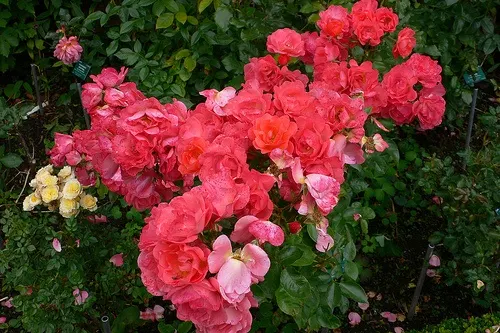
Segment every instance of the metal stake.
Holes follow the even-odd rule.
[[[82,88],[81,83],[77,83],[77,88],[79,95],[80,100],[82,107],[84,116],[87,129],[90,129],[90,121],[89,116],[87,112],[83,106],[82,97]]]
[[[103,316],[101,319],[102,324],[103,328],[103,333],[111,333],[111,329],[110,325],[109,318],[108,316]]]
[[[466,152],[468,152],[469,151],[470,143],[472,132],[474,119],[476,104],[478,92],[478,88],[475,88],[473,93],[473,97],[471,107],[469,118],[469,121],[467,135],[466,139],[465,148]],[[466,157],[464,157],[463,164],[462,166],[465,170],[466,166]]]
[[[31,64],[31,72],[33,77],[33,81],[35,88],[36,95],[40,113],[42,115],[44,114],[43,107],[43,103],[41,99],[40,92],[40,90],[38,82],[38,76],[37,69],[35,64]]]
[[[433,245],[429,244],[427,250],[422,267],[419,278],[413,297],[409,312],[408,313],[408,319],[411,320],[415,312],[416,307],[418,302],[423,285],[425,278],[429,260],[433,253],[434,247]]]

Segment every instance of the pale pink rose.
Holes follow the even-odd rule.
[[[302,39],[301,35],[293,30],[288,28],[280,29],[277,30],[267,37],[267,50],[272,53],[276,53],[292,57],[297,57],[305,55],[304,41]]]
[[[353,214],[353,218],[356,222],[357,221],[362,217],[361,214],[357,213]]]
[[[355,326],[359,324],[361,321],[361,317],[358,313],[354,312],[350,312],[348,316],[349,322],[349,323],[351,326]]]
[[[323,175],[317,174],[311,174],[306,176],[306,184],[310,194],[314,198],[317,205],[321,212],[325,215],[329,214],[338,202],[338,196],[340,192],[340,185],[334,178]]]
[[[433,269],[427,269],[426,274],[427,276],[431,278],[435,276],[436,276],[436,271]]]
[[[5,306],[3,307],[11,308],[13,307],[12,302],[13,298],[12,297],[10,298],[9,299],[5,301],[0,303],[0,305]]]
[[[3,316],[4,317],[0,317],[0,324],[6,323],[7,319],[7,318]]]
[[[369,307],[369,303],[358,303],[358,306],[361,310],[366,311]]]
[[[232,87],[227,87],[220,91],[220,92],[215,89],[211,89],[202,91],[199,94],[207,98],[205,104],[208,109],[214,111],[214,113],[220,116],[226,116],[226,112],[222,108],[232,99],[236,96],[236,90]]]
[[[122,84],[128,71],[129,70],[122,66],[119,73],[115,68],[108,67],[103,69],[100,74],[96,75],[91,75],[90,78],[96,83],[104,88],[110,88],[115,87]]]
[[[54,238],[52,242],[52,245],[55,251],[57,252],[61,252],[62,250],[61,244],[59,240],[56,238]]]
[[[436,255],[432,255],[430,259],[429,258],[429,263],[431,266],[438,267],[440,266],[440,258]]]
[[[404,329],[401,327],[394,327],[394,332],[397,333],[404,333]]]
[[[393,313],[389,312],[382,312],[381,315],[382,317],[387,319],[390,322],[396,322],[397,318],[397,315]]]
[[[289,167],[293,164],[293,158],[291,154],[286,150],[285,150],[277,148],[273,149],[269,155],[271,159],[278,167],[281,170],[285,169]]]
[[[116,254],[109,259],[109,263],[110,261],[114,266],[118,267],[122,266],[124,262],[123,259],[123,253],[118,253],[120,254]]]
[[[382,152],[390,146],[384,140],[381,135],[377,133],[373,137],[374,146],[376,151],[381,152]]]
[[[82,86],[82,91],[81,98],[82,104],[84,108],[89,113],[92,109],[100,104],[102,100],[104,91],[100,85],[96,83],[87,83]]]
[[[214,274],[217,273],[217,280],[222,297],[230,303],[236,303],[242,300],[250,290],[250,286],[253,281],[261,281],[270,267],[270,261],[266,253],[258,246],[251,244],[245,245],[239,256],[235,256],[232,251],[232,247],[229,238],[224,235],[220,235],[213,244],[213,251],[208,257],[208,263],[210,272]]]
[[[323,219],[323,223],[322,223],[318,226],[316,226],[317,234],[318,236],[316,242],[316,249],[320,252],[325,252],[329,250],[333,247],[334,243],[333,239],[327,232],[328,225],[328,221],[324,218]]]
[[[74,63],[80,60],[83,49],[79,43],[77,36],[72,36],[68,38],[64,35],[59,41],[55,48],[54,55],[57,59],[61,60],[64,64],[69,65]]]
[[[142,310],[140,313],[140,319],[145,320],[157,321],[163,318],[164,311],[165,309],[159,305],[155,305],[153,309],[149,308],[146,308],[144,312]]]
[[[80,305],[86,302],[86,301],[89,296],[88,292],[83,290],[84,291],[80,291],[78,288],[73,291],[73,295],[75,298],[75,305]]]
[[[232,241],[242,243],[247,243],[256,238],[262,243],[267,241],[274,246],[280,246],[284,241],[284,232],[279,226],[269,221],[263,221],[254,216],[248,215],[239,219],[236,223],[230,237]]]

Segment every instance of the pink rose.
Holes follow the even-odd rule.
[[[420,126],[423,130],[431,129],[441,124],[444,114],[446,106],[445,100],[440,96],[431,94],[426,96],[420,96],[418,100],[413,104],[413,113],[417,116],[419,120]]]
[[[277,110],[281,110],[286,114],[292,117],[297,117],[308,114],[309,108],[314,99],[308,92],[306,92],[304,84],[298,80],[294,82],[285,82],[281,85],[274,88],[274,99],[273,103]]]
[[[205,104],[208,110],[212,111],[219,116],[225,116],[226,112],[222,109],[231,99],[235,97],[236,93],[236,89],[232,87],[227,87],[220,91],[220,92],[214,89],[205,90],[200,92],[200,96],[201,95],[207,98]]]
[[[265,114],[273,114],[272,104],[271,100],[273,95],[262,93],[260,90],[247,88],[240,91],[237,96],[229,101],[224,110],[228,114],[243,122],[251,123],[260,117]]]
[[[385,32],[394,32],[399,22],[399,20],[398,15],[393,12],[392,8],[382,7],[377,9],[375,13],[376,19],[383,30]]]
[[[79,289],[75,289],[73,292],[73,294],[75,298],[75,305],[80,305],[86,302],[86,301],[89,296],[88,292],[83,290],[81,292]]]
[[[359,324],[361,322],[361,318],[359,314],[355,312],[350,312],[348,316],[349,322],[349,323],[351,326],[355,326]]]
[[[424,87],[429,88],[434,88],[437,84],[441,83],[442,78],[441,77],[442,68],[438,63],[438,61],[434,60],[429,56],[415,53],[407,60],[405,64],[409,66],[413,71],[418,80]]]
[[[399,32],[397,41],[392,51],[394,58],[398,58],[400,56],[404,58],[408,57],[411,53],[416,44],[415,31],[410,28],[406,27]]]
[[[108,67],[103,69],[100,74],[96,75],[91,75],[90,78],[96,83],[104,88],[110,88],[115,87],[119,85],[123,82],[128,71],[129,70],[122,66],[119,73],[115,68]]]
[[[271,53],[276,53],[293,57],[297,57],[305,55],[304,43],[302,39],[300,34],[288,28],[280,29],[277,30],[267,37],[267,50]]]
[[[292,138],[292,141],[294,145],[296,156],[300,157],[302,163],[306,165],[310,162],[313,162],[321,158],[326,152],[330,143],[330,138],[333,134],[333,132],[325,121],[315,118],[301,117],[297,119],[298,129]]]
[[[388,99],[390,102],[396,105],[403,105],[410,101],[414,101],[417,97],[417,93],[414,89],[414,85],[417,83],[418,79],[415,75],[410,67],[403,64],[394,67],[386,74],[384,75],[382,84],[387,93]]]
[[[277,225],[269,221],[263,221],[252,215],[248,215],[239,219],[234,226],[234,229],[230,237],[233,242],[247,243],[257,238],[261,243],[268,242],[274,246],[280,246],[284,241],[284,234],[282,229]]]
[[[326,10],[319,13],[320,19],[317,23],[322,32],[326,33],[325,34],[334,38],[341,39],[349,35],[350,25],[349,15],[346,8],[340,6],[334,5],[330,5]]]
[[[280,69],[277,65],[274,59],[270,54],[266,56],[261,58],[251,58],[249,63],[244,66],[244,76],[246,81],[256,80],[261,88],[265,91],[272,91],[274,87],[279,81],[281,76]]]
[[[156,227],[158,236],[164,241],[176,243],[189,243],[197,239],[199,234],[210,221],[212,213],[212,208],[199,191],[192,191],[185,193],[181,196],[175,197],[168,203],[162,203],[152,209],[150,217],[146,218],[146,222],[151,224]]]
[[[80,60],[83,49],[79,43],[77,36],[72,36],[68,38],[64,35],[59,41],[55,48],[54,55],[57,59],[61,60],[64,64],[69,65],[74,63]]]
[[[118,163],[122,170],[131,176],[134,176],[145,168],[151,168],[154,166],[155,160],[153,153],[154,146],[148,141],[139,139],[132,134],[126,133],[124,134],[114,136],[112,142],[114,151],[113,158]]]
[[[122,266],[124,262],[123,259],[123,253],[120,253],[113,256],[109,259],[109,263],[110,261],[114,266],[118,267]]]
[[[375,46],[380,44],[384,31],[377,21],[371,17],[370,19],[366,19],[356,23],[354,32],[358,39],[362,46],[368,44],[371,46]]]
[[[95,107],[99,105],[103,99],[103,92],[102,87],[95,83],[87,83],[82,86],[82,91],[81,98],[83,107],[89,112]]]

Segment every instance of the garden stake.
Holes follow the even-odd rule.
[[[411,320],[415,312],[415,309],[417,305],[423,285],[425,278],[429,260],[432,255],[434,249],[433,245],[429,244],[428,247],[424,260],[419,279],[415,290],[410,308],[409,312],[408,313],[408,319]]]
[[[469,150],[470,143],[472,131],[475,112],[476,103],[478,91],[478,88],[475,88],[474,90],[469,119],[468,129],[467,134],[465,146],[465,151],[468,152]],[[462,166],[464,170],[466,167],[466,161],[467,157],[465,156],[464,157],[463,164]]]
[[[41,115],[45,114],[44,113],[43,108],[43,104],[41,99],[39,86],[38,82],[38,78],[37,69],[35,64],[31,64],[31,71],[33,78],[33,83],[35,87],[35,89],[37,100],[38,105],[40,112]]]
[[[101,319],[102,324],[103,328],[103,333],[111,333],[111,329],[109,321],[109,317],[107,316],[103,316]]]
[[[82,97],[81,99],[82,93],[82,88],[81,83],[77,83],[77,87],[79,95],[80,101],[81,103],[87,129],[90,129],[90,122],[89,117],[87,112],[83,106]]]

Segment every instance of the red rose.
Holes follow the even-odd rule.
[[[292,141],[294,143],[295,153],[300,158],[302,163],[306,166],[309,161],[313,162],[324,155],[330,144],[330,139],[333,133],[329,126],[323,119],[316,118],[301,117],[297,119],[298,127],[297,133],[293,136]]]
[[[393,12],[392,8],[391,8],[382,7],[377,9],[375,13],[376,19],[381,27],[384,31],[385,32],[394,32],[399,22],[399,19],[397,15]]]
[[[245,81],[256,80],[259,84],[260,88],[266,91],[272,91],[277,82],[279,82],[280,78],[280,69],[277,65],[274,59],[270,54],[266,56],[261,58],[251,58],[249,63],[244,66],[244,75]]]
[[[160,242],[154,247],[153,254],[158,264],[158,277],[166,284],[172,286],[179,286],[199,282],[204,279],[208,271],[208,267],[207,258],[210,251],[203,243],[195,244],[190,244],[198,246],[192,246],[185,244],[179,244],[164,242]]]
[[[393,104],[398,105],[403,105],[410,101],[414,101],[417,97],[417,93],[413,87],[417,83],[417,79],[410,67],[403,64],[394,67],[385,75],[383,79],[382,84],[387,93],[388,100]]]
[[[154,146],[148,141],[144,140],[140,140],[131,134],[125,133],[126,134],[114,136],[112,140],[113,146],[113,157],[123,170],[127,172],[130,176],[134,176],[139,172],[145,168],[152,168],[154,165],[155,159],[152,153]]]
[[[355,26],[354,32],[358,39],[361,44],[364,45],[368,44],[372,46],[376,46],[376,45],[380,44],[384,31],[377,21],[373,19],[365,19],[365,20],[358,22]]]
[[[249,131],[249,136],[252,141],[255,148],[260,150],[263,153],[269,153],[274,149],[278,148],[281,149],[285,149],[288,147],[290,138],[297,131],[297,126],[295,122],[291,121],[289,117],[286,115],[279,117],[266,114],[265,115],[257,119],[253,127]]]
[[[354,59],[349,62],[350,67],[348,73],[349,85],[349,89],[351,94],[362,93],[364,98],[376,96],[376,88],[378,85],[378,71],[374,69],[370,61],[366,61],[358,65]]]
[[[404,58],[408,57],[411,53],[416,44],[415,31],[410,28],[406,27],[399,32],[397,41],[392,51],[394,58],[398,58],[400,56]]]
[[[301,229],[301,224],[297,221],[292,222],[288,223],[289,229],[291,234],[297,234]]]
[[[350,25],[349,15],[346,8],[340,6],[332,5],[326,10],[319,13],[320,19],[317,23],[320,29],[327,35],[335,38],[340,39],[349,35]]]
[[[426,130],[431,129],[441,124],[442,120],[445,110],[446,102],[442,97],[437,95],[432,94],[425,96],[420,96],[418,100],[413,104],[413,111],[418,117],[421,129]]]
[[[413,71],[418,80],[424,87],[429,88],[434,88],[437,84],[441,82],[441,73],[442,69],[438,62],[426,55],[415,53],[405,62]]]
[[[314,99],[313,97],[306,92],[305,87],[303,83],[299,81],[293,82],[286,82],[279,86],[274,88],[274,105],[277,110],[281,110],[286,114],[292,117],[297,117],[305,115]]]
[[[267,50],[272,53],[276,53],[286,55],[292,57],[297,57],[305,55],[304,43],[302,39],[300,34],[289,28],[286,28],[277,30],[267,37]]]

